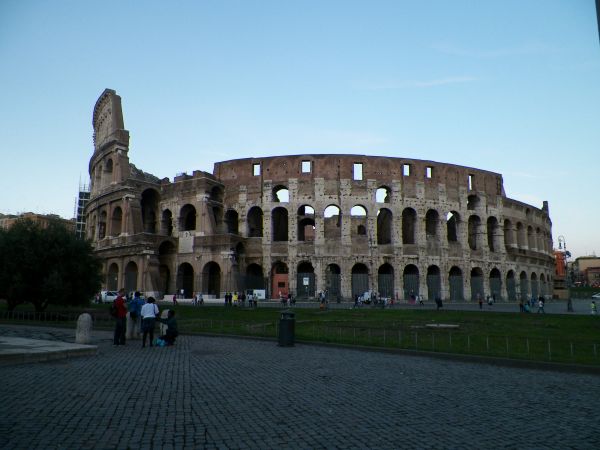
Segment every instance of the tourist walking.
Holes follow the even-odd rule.
[[[538,301],[538,313],[545,313],[544,308],[544,301],[542,297],[540,297]]]
[[[112,307],[114,311],[115,322],[115,326],[113,344],[116,345],[125,345],[126,322],[127,312],[127,308],[125,302],[125,289],[120,289]]]
[[[141,330],[141,311],[144,301],[141,297],[141,293],[139,291],[135,291],[133,299],[130,302],[128,307],[129,311],[130,318],[133,323],[132,329],[137,330]]]
[[[482,298],[480,293],[477,293],[477,300],[479,305],[479,309],[482,310],[482,307],[483,303]]]
[[[143,338],[142,347],[145,347],[146,342],[146,338],[148,335],[150,339],[149,342],[150,347],[154,346],[153,345],[154,333],[155,322],[159,312],[158,306],[154,302],[154,300],[151,296],[146,304],[144,304],[141,310]]]
[[[591,313],[592,315],[596,315],[597,313],[597,308],[596,304],[594,300],[592,300],[591,305]]]

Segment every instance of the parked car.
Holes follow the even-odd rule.
[[[592,294],[592,298],[596,299],[600,299],[600,292],[598,293],[597,293],[593,295]]]
[[[101,291],[101,301],[104,303],[110,303],[114,301],[118,296],[118,292],[116,291]]]

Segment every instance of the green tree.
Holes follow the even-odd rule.
[[[13,310],[19,304],[28,302],[33,304],[36,311],[43,311],[50,305],[85,305],[100,288],[100,263],[93,253],[91,245],[86,241],[77,239],[75,234],[58,222],[53,221],[45,228],[29,220],[19,220],[8,230],[0,230],[0,298],[7,300],[9,310]]]

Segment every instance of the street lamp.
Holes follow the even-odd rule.
[[[566,241],[563,235],[558,236],[559,250],[562,250],[564,254],[564,263],[565,269],[564,274],[565,280],[565,284],[567,291],[567,308],[568,312],[574,312],[573,308],[572,301],[570,293],[570,282],[568,272],[568,259],[571,255],[566,246]]]

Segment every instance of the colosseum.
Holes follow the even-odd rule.
[[[257,290],[272,299],[289,292],[298,298],[311,298],[321,291],[336,300],[348,300],[373,289],[381,296],[403,301],[418,294],[429,300],[439,297],[447,301],[468,301],[493,295],[498,302],[551,294],[554,271],[551,226],[547,201],[541,209],[505,196],[502,174],[473,168],[409,158],[356,155],[313,154],[239,159],[215,163],[213,173],[198,171],[162,179],[140,170],[129,161],[129,134],[124,125],[120,96],[107,88],[98,99],[93,110],[94,151],[89,164],[91,195],[86,209],[87,235],[103,263],[105,289],[140,290],[159,297],[181,291],[187,299],[199,291],[207,298],[220,298],[228,291]]]

